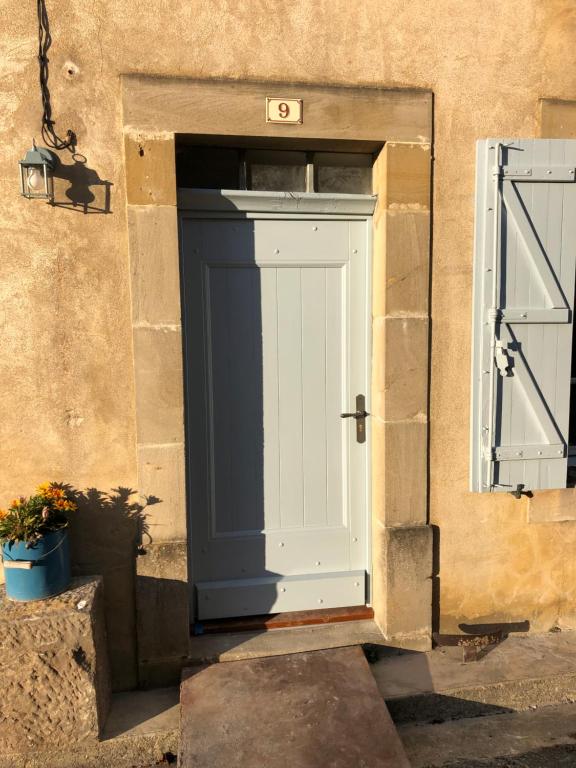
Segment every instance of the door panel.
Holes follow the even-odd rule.
[[[182,238],[188,419],[189,490],[192,542],[192,567],[197,591],[199,619],[365,603],[367,484],[369,445],[356,443],[354,419],[341,419],[341,412],[353,410],[356,393],[369,395],[367,373],[368,281],[368,221],[333,219],[199,219],[182,215]]]

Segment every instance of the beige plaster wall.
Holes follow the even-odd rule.
[[[36,22],[33,4],[3,0],[0,40],[0,324],[2,331],[0,500],[27,491],[48,477],[107,492],[116,487],[135,488],[136,472],[134,384],[119,74],[131,72],[201,78],[241,78],[433,89],[435,96],[435,147],[432,286],[431,458],[430,519],[439,529],[442,630],[451,631],[461,622],[529,620],[534,629],[547,629],[557,621],[576,621],[570,601],[576,591],[575,523],[528,523],[526,504],[508,497],[480,497],[467,493],[468,454],[471,267],[473,215],[474,140],[480,136],[536,136],[539,97],[576,98],[576,10],[570,0],[516,0],[478,4],[475,0],[352,0],[236,0],[146,3],[136,0],[95,1],[88,6],[66,0],[46,0],[54,39],[50,55],[50,86],[57,130],[74,129],[88,166],[111,185],[111,213],[91,215],[23,200],[18,195],[17,162],[39,130],[40,98],[37,85]],[[117,608],[127,670],[133,665],[132,534],[99,513],[97,503],[79,524],[80,568],[96,568],[102,560],[109,562],[110,580],[121,573],[125,598]],[[111,565],[103,534],[109,524],[119,553]],[[58,190],[65,201],[66,184]]]

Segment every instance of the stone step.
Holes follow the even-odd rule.
[[[545,707],[535,710],[452,721],[436,725],[418,725],[412,724],[400,726],[399,731],[412,768],[566,768],[576,766],[576,704]]]
[[[316,768],[323,766],[334,768],[410,768],[400,740],[360,647],[348,647],[272,657],[234,661],[185,670],[181,687],[181,727],[178,765],[182,768]]]
[[[207,663],[237,661],[246,659],[306,652],[342,647],[370,644],[379,645],[385,643],[385,639],[374,619],[331,624],[259,631],[237,632],[201,635],[191,638],[188,662],[188,666]]]
[[[371,667],[381,693],[395,722],[439,722],[446,720],[529,710],[531,708],[576,702],[576,632],[562,632],[543,635],[510,636],[478,661],[464,663],[460,648],[437,648],[427,653],[414,653],[380,649],[379,658]]]

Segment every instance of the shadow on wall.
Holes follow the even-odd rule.
[[[86,214],[111,214],[110,201],[112,182],[101,179],[97,171],[88,166],[86,157],[76,152],[72,156],[73,163],[71,165],[62,163],[57,157],[54,170],[55,192],[55,198],[51,205],[55,207],[62,208]],[[71,185],[62,192],[63,184],[59,184],[58,179]]]
[[[121,487],[105,492],[92,488],[81,491],[66,485],[66,491],[78,506],[77,512],[71,516],[70,533],[73,575],[103,575],[108,644],[114,690],[130,689],[137,686],[135,591],[136,569],[136,557],[151,540],[146,521],[145,507],[161,502],[157,497],[148,496],[141,503],[133,489]]]
[[[440,559],[440,541],[441,535],[439,526],[432,524],[433,541],[432,600],[432,635],[434,647],[458,646],[462,649],[462,662],[479,661],[514,633],[528,633],[530,629],[530,620],[522,619],[514,621],[504,621],[488,620],[472,624],[463,622],[458,624],[459,634],[446,634],[441,631],[441,610]],[[480,580],[477,591],[484,589]]]

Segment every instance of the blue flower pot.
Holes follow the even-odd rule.
[[[70,562],[68,532],[65,528],[45,535],[37,543],[28,548],[24,543],[6,543],[2,545],[2,554],[7,598],[18,601],[31,601],[45,599],[61,593],[68,588],[70,581]]]

